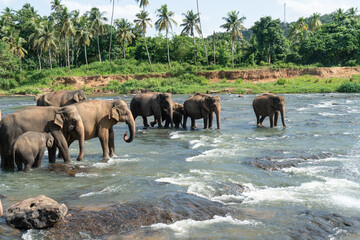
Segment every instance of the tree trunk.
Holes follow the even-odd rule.
[[[99,35],[97,32],[97,42],[98,48],[99,60],[101,63],[101,56],[99,42]]]
[[[193,33],[194,48],[194,62],[196,65],[196,57],[197,51],[196,47],[195,34]]]
[[[67,54],[67,49],[66,36],[64,39],[65,49],[64,47],[65,53],[64,57],[65,55],[65,66],[67,67],[68,66],[67,63],[66,59],[67,57],[66,58]]]
[[[126,58],[125,45],[125,40],[123,40],[123,54],[124,60]]]
[[[38,51],[37,55],[38,55],[39,66],[40,72],[42,70],[41,61],[41,57]]]
[[[86,44],[84,47],[85,54],[85,58],[87,69],[88,70],[89,70],[88,66],[87,53]]]
[[[20,73],[22,73],[22,59],[20,55],[19,56],[20,64],[19,68],[20,66]]]
[[[112,29],[113,24],[113,20],[114,8],[115,0],[111,0],[113,1],[112,11],[111,20],[111,33],[110,38],[109,53],[109,60],[111,63],[111,52],[112,40],[112,36],[113,32],[112,34],[113,27]]]
[[[215,30],[213,33],[213,48],[214,60],[214,64],[216,64],[216,56],[215,51],[216,53],[215,49],[216,51],[215,46]]]
[[[146,39],[145,32],[144,35],[144,40],[147,53],[150,66],[151,71],[153,71],[152,66],[151,60],[148,49]]]
[[[51,45],[49,48],[49,56],[50,68],[52,72],[52,65],[51,52]]]
[[[234,47],[234,42],[232,39],[232,50],[231,48],[232,52],[231,50],[232,56],[232,67],[234,70],[234,53],[233,55]]]
[[[203,35],[201,23],[200,16],[199,7],[198,0],[196,1],[197,3],[197,10],[199,18],[199,22],[201,34],[202,42],[203,40],[203,45],[206,57],[208,67],[209,65],[209,63],[207,51],[204,38]]]
[[[68,65],[70,76],[72,76],[70,62],[69,46],[69,40],[67,36],[66,40],[67,46],[67,59]]]
[[[170,58],[169,49],[168,35],[168,31],[166,28],[166,38],[167,46],[168,60],[169,68],[171,68]]]

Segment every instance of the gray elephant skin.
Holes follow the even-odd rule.
[[[203,118],[204,125],[204,129],[211,128],[213,120],[213,113],[215,112],[216,115],[217,129],[220,129],[220,122],[221,104],[221,100],[219,96],[211,96],[206,94],[202,94],[198,93],[193,96],[189,97],[184,103],[184,113],[183,128],[187,128],[186,127],[187,116],[191,118],[191,130],[196,128],[195,120]]]
[[[182,123],[184,108],[183,104],[178,103],[174,102],[173,109],[173,121],[175,128],[179,128]],[[170,119],[169,115],[165,109],[163,112],[162,110],[162,118],[165,123],[164,127],[167,128],[168,128],[171,120]],[[156,119],[154,119],[154,121],[150,123],[151,127],[154,127],[157,122],[156,123]]]
[[[162,112],[165,111],[167,112],[170,119],[171,128],[173,128],[173,101],[171,93],[141,93],[134,96],[130,103],[130,108],[135,120],[137,116],[142,116],[143,120],[144,127],[149,127],[148,121],[146,117],[154,115],[155,120],[158,124],[158,128],[162,128],[162,120],[163,122]]]
[[[257,120],[257,126],[262,126],[262,123],[266,117],[269,117],[270,121],[270,127],[278,126],[277,125],[279,113],[280,111],[283,126],[286,127],[285,120],[285,100],[283,96],[279,96],[271,94],[265,94],[258,96],[254,99],[253,103],[253,107]]]
[[[84,90],[79,89],[81,90],[69,91],[66,90],[62,91],[58,91],[49,93],[39,96],[35,97],[35,100],[37,100],[37,106],[50,106],[61,107],[80,102],[88,99],[86,98]]]
[[[33,167],[40,167],[44,157],[44,153],[46,148],[50,149],[53,145],[54,139],[51,133],[43,133],[28,131],[18,137],[12,147],[13,151],[13,162],[15,162],[19,171],[25,170],[23,172],[27,172]],[[23,163],[26,166],[23,169]]]
[[[73,132],[78,136],[80,153],[79,152],[78,160],[82,160],[84,153],[84,128],[82,120],[75,106],[69,105],[71,106],[59,107],[54,107],[50,106],[46,107],[41,107],[35,106],[29,107],[19,110],[14,113],[6,115],[0,123],[0,142],[1,164],[1,168],[15,169],[14,163],[12,160],[12,147],[15,141],[19,136],[28,131],[43,132],[50,132],[55,140],[55,144],[49,151],[49,160],[52,164],[56,159],[56,147],[59,148],[60,152],[64,158],[65,163],[70,163],[70,156],[67,143],[63,133]]]
[[[108,100],[89,100],[71,105],[76,107],[82,119],[84,127],[85,136],[85,140],[88,140],[97,137],[99,138],[103,151],[103,158],[108,159],[116,154],[113,152],[115,151],[114,136],[113,126],[119,122],[124,122],[128,125],[130,136],[128,137],[126,132],[123,137],[125,142],[129,143],[133,141],[135,134],[135,122],[132,114],[126,102],[122,100],[106,101]],[[69,146],[79,136],[71,134],[66,136]]]

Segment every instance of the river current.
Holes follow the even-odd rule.
[[[149,201],[171,193],[184,193],[194,195],[229,207],[229,214],[204,220],[187,219],[176,221],[170,224],[159,223],[143,227],[140,233],[164,239],[357,239],[360,234],[353,228],[326,222],[327,216],[340,216],[354,222],[360,214],[360,94],[298,94],[284,95],[286,100],[286,128],[282,127],[280,119],[278,127],[270,129],[268,117],[264,122],[264,127],[256,127],[256,119],[251,105],[255,95],[230,95],[222,95],[221,130],[202,130],[203,120],[197,120],[198,129],[143,129],[141,117],[136,119],[137,130],[133,143],[127,143],[122,140],[123,133],[128,130],[125,122],[114,125],[116,156],[108,161],[101,160],[102,150],[98,138],[85,142],[85,158],[77,163],[78,143],[73,143],[70,148],[72,163],[79,170],[73,175],[58,171],[52,171],[46,155],[41,167],[28,173],[0,171],[0,194],[8,196],[3,201],[4,208],[27,198],[43,194],[65,204],[69,207],[99,207],[121,202]],[[7,226],[4,219],[0,219],[0,239],[42,239],[43,232],[37,230],[19,231]],[[11,113],[22,107],[36,104],[32,97],[0,97],[0,105],[3,115]],[[174,101],[182,103],[189,95],[173,95]],[[132,96],[117,96],[129,103]],[[91,99],[114,99],[114,97],[96,97]],[[83,239],[92,239],[91,235]],[[59,158],[56,163],[63,163]]]

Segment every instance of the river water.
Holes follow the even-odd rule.
[[[77,141],[72,145],[70,150],[73,162],[80,170],[73,176],[63,172],[50,171],[46,156],[40,169],[32,169],[29,173],[17,172],[0,172],[0,194],[8,196],[3,202],[5,208],[21,200],[43,194],[65,204],[69,207],[87,206],[92,207],[122,202],[151,200],[172,193],[187,193],[216,202],[221,203],[233,210],[226,215],[203,220],[185,219],[169,224],[159,223],[144,227],[147,233],[156,232],[156,236],[165,239],[355,239],[360,236],[351,224],[340,225],[326,222],[327,216],[340,216],[354,222],[360,214],[360,141],[359,134],[360,112],[360,94],[300,94],[284,95],[286,100],[286,128],[279,126],[270,130],[268,117],[264,122],[264,127],[256,128],[256,120],[252,107],[253,95],[246,95],[241,98],[235,95],[222,95],[221,130],[202,130],[202,120],[197,120],[198,130],[142,129],[142,118],[136,118],[137,128],[136,136],[132,144],[125,143],[122,139],[123,133],[128,130],[126,124],[120,123],[114,127],[117,158],[113,158],[106,162],[101,159],[102,151],[98,139],[86,140],[84,160],[77,162],[78,146]],[[16,231],[6,225],[3,218],[0,222],[0,239],[41,239],[41,231]],[[5,115],[15,111],[21,107],[36,104],[31,97],[0,97],[0,108]],[[174,101],[182,103],[189,95],[173,95]],[[119,96],[129,103],[132,96]],[[113,99],[113,97],[102,97],[97,99]],[[92,239],[88,235],[85,239]]]

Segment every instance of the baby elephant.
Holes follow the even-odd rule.
[[[13,145],[13,160],[16,164],[19,171],[23,171],[23,163],[25,166],[24,171],[26,172],[30,170],[31,167],[39,167],[41,164],[44,157],[45,147],[50,148],[53,146],[54,140],[53,136],[49,133],[42,133],[30,131],[26,132],[18,137]]]

